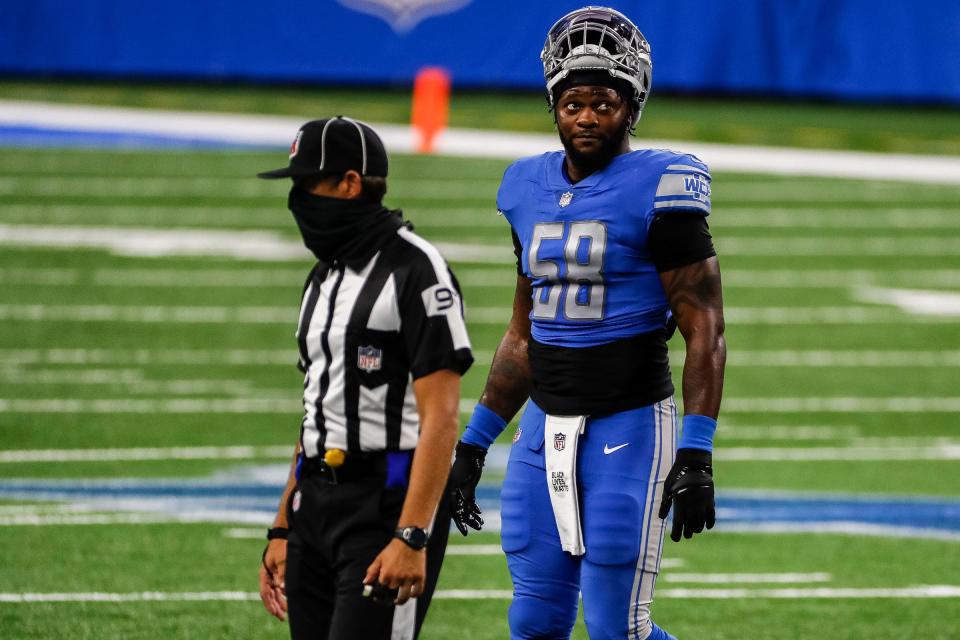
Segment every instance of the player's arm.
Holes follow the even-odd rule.
[[[714,492],[712,474],[712,444],[721,400],[726,353],[720,268],[716,255],[703,260],[662,272],[660,278],[678,328],[686,343],[686,352],[682,383],[684,410],[683,426],[676,461],[667,478],[659,517],[665,518],[674,503],[674,523],[670,537],[675,541],[713,527],[715,521]]]
[[[532,288],[530,280],[524,275],[518,274],[511,319],[507,329],[495,353],[483,392],[456,450],[456,457],[449,482],[453,521],[462,535],[467,535],[467,528],[481,529],[483,522],[475,497],[475,490],[480,478],[487,450],[528,398],[531,382],[531,372],[526,348],[530,338],[530,314],[532,303]]]
[[[450,467],[449,463],[457,436],[460,389],[460,374],[454,371],[442,369],[415,380],[413,385],[421,424],[420,436],[413,459],[408,489],[398,523],[398,528],[411,527],[429,529],[445,486]],[[364,584],[379,584],[399,590],[395,603],[400,604],[423,593],[426,575],[425,549],[415,550],[399,539],[394,537],[368,568]],[[448,526],[445,521],[437,526]]]
[[[714,256],[705,260],[662,273],[660,277],[678,328],[686,343],[686,353],[683,373],[682,388],[685,414],[707,416],[716,421],[721,401],[726,354],[721,279],[718,259]]]
[[[531,383],[531,372],[527,352],[531,329],[530,316],[532,301],[532,287],[529,278],[518,274],[510,323],[495,353],[484,389],[478,403],[494,412],[506,422],[510,421],[528,399]]]
[[[287,609],[284,584],[287,541],[285,537],[275,537],[269,541],[264,553],[259,571],[259,591],[261,599],[267,611],[282,621]],[[271,530],[283,534],[289,530],[289,524],[287,520],[287,504],[297,484],[296,471],[297,462],[300,452],[300,444],[298,440],[295,450],[288,477]]]

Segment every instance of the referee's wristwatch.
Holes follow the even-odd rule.
[[[413,526],[409,526],[396,529],[394,533],[394,537],[398,538],[415,550],[420,550],[426,548],[429,537],[429,534],[425,529]]]

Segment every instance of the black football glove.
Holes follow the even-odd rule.
[[[672,504],[675,504],[671,537],[672,541],[679,542],[682,534],[684,538],[690,539],[694,533],[700,533],[705,529],[711,529],[715,523],[714,484],[712,474],[712,456],[710,452],[698,449],[683,448],[678,450],[675,462],[665,481],[663,497],[658,516],[662,519],[667,517]]]
[[[484,523],[481,517],[481,511],[476,502],[475,495],[475,490],[480,479],[487,451],[481,447],[464,443],[457,442],[455,459],[450,474],[448,488],[452,512],[452,520],[462,535],[467,536],[467,527],[479,531]]]

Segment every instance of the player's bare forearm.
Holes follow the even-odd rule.
[[[495,353],[484,389],[478,401],[509,422],[528,398],[531,382],[531,373],[527,351],[530,334],[530,321],[529,316],[532,303],[532,288],[529,279],[524,276],[518,276],[511,320],[506,332]]]
[[[717,257],[711,258],[659,274],[679,329],[686,343],[686,350],[682,386],[685,413],[704,415],[716,419],[720,406],[726,357],[725,330],[720,270]]]
[[[291,495],[297,483],[296,474],[296,469],[297,459],[300,452],[300,443],[298,439],[295,449],[286,484],[278,507],[278,511],[273,524],[273,528],[288,528],[289,526],[287,519],[287,505]]]
[[[457,438],[460,394],[460,375],[452,370],[439,370],[414,381],[414,390],[421,422],[420,438],[414,454],[408,490],[398,525],[426,528],[430,525],[446,483],[454,447]]]

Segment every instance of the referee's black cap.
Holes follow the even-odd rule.
[[[380,138],[373,129],[364,123],[344,116],[337,116],[333,118],[314,120],[306,123],[298,130],[290,149],[289,166],[257,174],[258,178],[270,179],[330,174],[341,174],[352,169],[364,176],[386,177],[388,166],[386,150]]]

